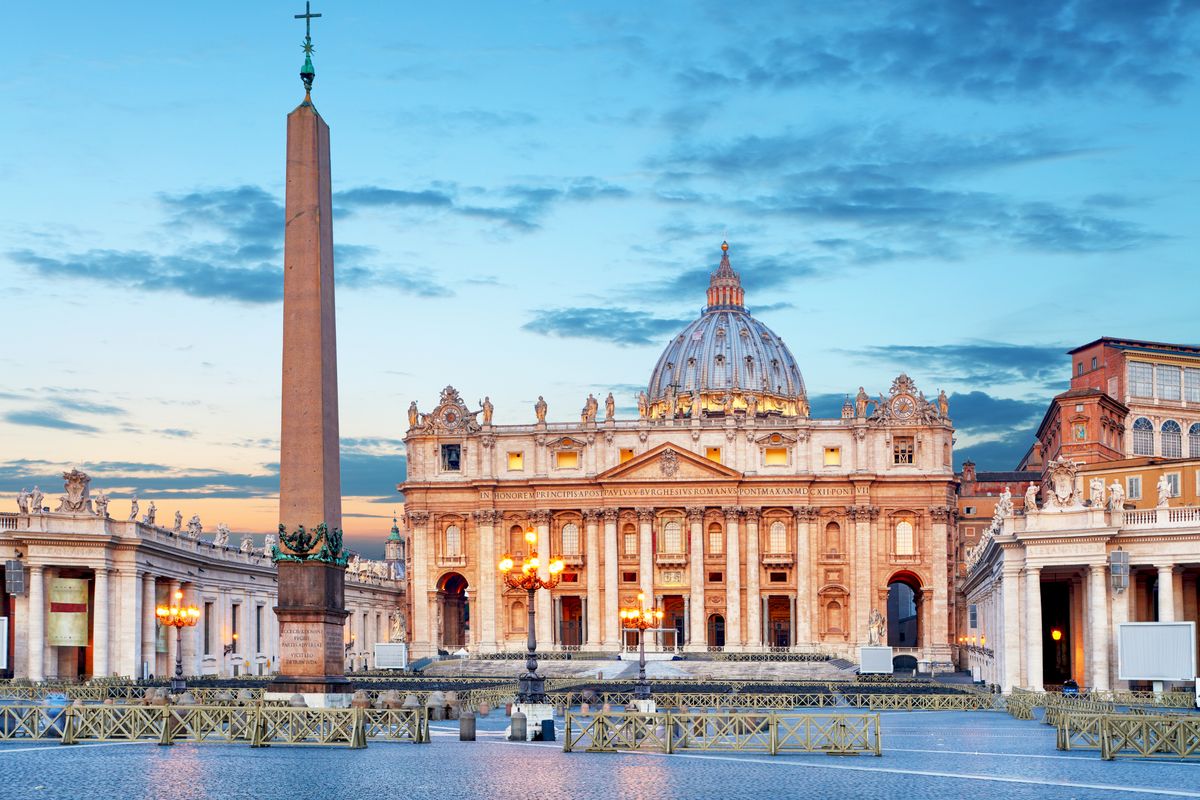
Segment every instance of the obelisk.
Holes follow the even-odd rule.
[[[311,88],[315,74],[311,59],[310,19],[321,15],[309,13],[306,3],[306,20],[305,62],[300,75],[306,91],[304,101],[288,115],[285,216],[279,544],[272,555],[278,569],[278,604],[275,610],[280,626],[280,660],[278,676],[268,691],[273,695],[303,694],[309,706],[345,705],[350,687],[344,673],[344,583],[346,559],[341,542],[341,509],[329,129],[311,101]]]

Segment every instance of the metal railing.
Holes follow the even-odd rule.
[[[825,753],[833,755],[882,754],[879,716],[875,714],[792,714],[773,712],[762,714],[732,713],[685,713],[667,712],[648,714],[633,712],[609,712],[592,715],[566,714],[564,718],[564,753],[579,749],[589,752],[635,751],[673,753],[683,751],[755,752],[773,755],[792,753]]]
[[[1200,759],[1200,714],[1099,713],[1084,711],[1066,711],[1056,717],[1056,747],[1060,750],[1098,750],[1102,759],[1113,760],[1118,757],[1152,757]]]

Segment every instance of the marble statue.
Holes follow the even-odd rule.
[[[93,514],[89,490],[91,477],[77,469],[73,469],[68,472],[62,472],[66,494],[60,496],[60,504],[57,510],[58,513],[80,514],[84,513]],[[41,507],[40,498],[36,498],[34,505],[40,511]],[[35,495],[39,492],[35,485],[34,491]]]
[[[1026,514],[1038,511],[1038,503],[1037,499],[1039,491],[1038,485],[1031,483],[1026,489],[1024,497],[1024,505]]]
[[[723,404],[723,408],[724,414],[728,417],[733,415],[734,411],[734,397],[732,392],[727,392],[724,397]]]
[[[249,535],[243,535],[241,541],[239,548],[240,552],[248,554],[254,551],[254,545],[253,538]]]
[[[1158,498],[1157,503],[1157,508],[1165,508],[1169,507],[1169,500],[1171,496],[1171,486],[1166,474],[1161,474],[1156,485]]]
[[[1013,510],[1012,496],[1010,487],[1006,485],[997,503],[996,510],[997,517],[1003,518],[1011,515]]]
[[[754,418],[757,413],[757,409],[758,399],[756,395],[752,394],[748,394],[746,397],[746,414],[747,418]]]
[[[108,508],[109,498],[107,494],[101,490],[93,497],[93,503],[96,515],[101,518],[108,518]]]
[[[278,537],[276,533],[267,533],[264,538],[264,545],[263,550],[265,554],[269,556],[277,545],[278,541]]]
[[[806,393],[802,392],[798,400],[798,413],[801,418],[808,418],[810,415],[810,405]]]
[[[222,522],[217,524],[217,529],[213,540],[213,544],[218,547],[226,547],[228,544],[231,531],[225,523]]]
[[[647,419],[649,412],[649,401],[646,393],[644,390],[639,392],[637,400],[638,410],[640,419]]]
[[[611,391],[610,391],[605,399],[605,421],[613,421],[615,418],[615,399]]]
[[[407,635],[407,620],[404,610],[398,610],[391,613],[391,622],[389,636],[389,640],[392,642],[402,643],[406,641]]]
[[[865,418],[869,401],[869,398],[863,386],[860,386],[855,399],[855,418]]]
[[[189,537],[195,539],[199,539],[203,531],[203,529],[200,518],[198,514],[193,514],[187,524],[187,532]]]
[[[143,517],[142,522],[147,525],[155,526],[156,508],[155,502],[151,501],[148,506],[146,513]]]
[[[31,514],[38,514],[43,513],[43,507],[44,495],[40,490],[36,483],[29,496],[29,509]]]
[[[700,419],[702,411],[702,398],[701,394],[698,390],[692,394],[691,401],[690,414],[692,419]]]
[[[415,400],[410,403],[408,410],[408,420],[410,429],[417,426],[419,415],[418,407]]]
[[[489,396],[485,396],[480,404],[482,409],[483,425],[491,425],[493,416],[494,408]]]
[[[175,513],[174,519],[173,532],[180,532],[182,527],[182,514],[178,509]]]
[[[665,406],[666,406],[664,414],[665,418],[674,418],[676,411],[676,394],[675,387],[669,385],[664,394]]]
[[[1113,483],[1109,488],[1109,499],[1108,506],[1110,510],[1123,510],[1124,506],[1125,495],[1124,488],[1120,482],[1114,479]]]
[[[131,508],[128,520],[131,521],[135,521],[139,512],[139,502],[135,494],[131,500]]]
[[[948,418],[948,399],[944,390],[939,389],[937,404],[940,418]]]
[[[546,417],[548,408],[543,396],[539,395],[534,407],[536,418],[538,423],[543,424],[546,422]]]
[[[1092,506],[1096,508],[1104,508],[1105,485],[1103,478],[1096,477],[1089,480],[1089,499]]]
[[[357,575],[361,573],[363,567],[363,563],[358,553],[353,553],[348,560],[347,565],[347,572]]]
[[[29,513],[29,502],[31,495],[27,489],[23,488],[17,494],[18,513],[25,514]]]
[[[886,623],[884,618],[878,608],[873,608],[870,614],[868,622],[868,646],[886,646]]]

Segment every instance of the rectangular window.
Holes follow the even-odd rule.
[[[1093,370],[1097,369],[1098,363],[1098,357],[1093,356],[1091,360],[1091,369]]]
[[[769,581],[776,583],[787,583],[787,572],[771,572],[769,575]]]
[[[764,462],[765,466],[782,465],[787,465],[787,448],[766,448],[764,451]]]
[[[1082,375],[1084,371],[1084,367],[1083,362],[1077,362],[1077,375]]]
[[[708,581],[712,583],[719,583],[723,582],[723,572],[708,572]]]
[[[627,555],[634,555],[637,553],[638,535],[634,532],[627,532],[624,536],[624,553]]]
[[[507,452],[507,467],[509,471],[523,471],[523,452]]]
[[[633,448],[620,448],[619,463],[624,463],[630,460],[634,457],[634,452]]]
[[[556,453],[555,462],[555,466],[560,469],[574,469],[579,467],[579,453],[575,451],[560,451]]]
[[[262,644],[263,605],[255,605],[255,653],[260,653],[263,651]]]
[[[231,605],[231,642],[233,646],[233,651],[235,654],[240,652],[239,634],[239,624],[241,609],[241,605],[236,603]]]
[[[723,553],[724,537],[724,532],[718,529],[714,529],[709,531],[709,546],[708,551],[710,555],[719,555]]]
[[[684,552],[683,547],[682,527],[680,522],[676,520],[668,520],[663,525],[661,545],[661,552],[668,554],[680,554]]]
[[[1129,394],[1134,397],[1149,398],[1153,397],[1153,365],[1144,362],[1130,361],[1128,365],[1128,372]]]
[[[824,466],[841,466],[841,447],[824,447]]]
[[[441,446],[441,467],[443,471],[460,471],[461,467],[461,446],[457,444],[445,444]]]
[[[914,438],[909,436],[896,436],[893,440],[893,463],[896,465],[912,465],[914,462]]]
[[[565,583],[578,583],[579,577],[578,573],[571,573],[563,572],[561,580]]]
[[[1181,368],[1176,366],[1156,365],[1155,370],[1157,389],[1157,398],[1165,400],[1181,400]]]
[[[1177,472],[1175,473],[1167,473],[1166,476],[1169,489],[1169,496],[1173,498],[1180,497],[1181,493],[1181,474]]]
[[[213,602],[204,602],[203,640],[203,653],[209,656],[212,652]]]
[[[580,545],[579,528],[576,523],[568,523],[563,526],[561,534],[562,540],[562,553],[565,555],[578,555],[580,552]]]
[[[1190,403],[1200,403],[1200,369],[1194,368],[1188,368],[1184,370],[1184,399]]]
[[[637,576],[637,572],[633,571],[623,571],[622,574],[622,582],[629,583],[637,583],[638,578]]]
[[[1126,479],[1126,497],[1134,501],[1142,498],[1142,480],[1140,475],[1138,476],[1128,476]]]
[[[706,447],[706,458],[717,463],[721,463],[721,447]]]
[[[976,512],[976,507],[972,506],[965,506],[964,509],[964,516],[974,516]]]
[[[968,607],[968,618],[969,616],[968,627],[975,630],[978,626],[977,621],[977,606],[971,603]]]

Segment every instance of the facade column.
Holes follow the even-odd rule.
[[[690,507],[686,510],[689,527],[689,588],[687,616],[687,625],[688,633],[687,650],[695,652],[704,652],[706,637],[705,622],[705,588],[703,527],[704,507]]]
[[[951,657],[951,638],[949,618],[949,582],[948,571],[952,565],[953,548],[950,544],[948,536],[949,524],[955,511],[952,507],[938,507],[933,510],[932,521],[932,549],[930,553],[930,562],[932,566],[932,586],[930,635],[926,642],[926,651],[939,660],[949,661]]]
[[[551,511],[544,509],[532,511],[530,516],[535,525],[537,536],[537,551],[540,562],[538,574],[545,581],[549,576],[549,563],[551,559],[551,542],[550,529]],[[552,616],[551,592],[546,590],[535,592],[536,614],[536,635],[540,647],[546,647],[556,640],[553,636],[554,626]]]
[[[120,626],[121,662],[118,669],[120,674],[138,680],[140,676],[142,642],[141,627],[143,622],[141,604],[142,599],[141,585],[136,568],[132,565],[121,572],[119,598],[122,609]]]
[[[437,644],[434,640],[431,624],[432,618],[428,596],[428,580],[431,570],[428,535],[429,513],[424,511],[412,511],[407,514],[411,534],[410,544],[412,560],[412,567],[409,579],[411,590],[413,657],[418,658],[423,656],[436,654]]]
[[[878,517],[879,508],[869,506],[856,506],[851,508],[851,517],[854,521],[854,580],[853,595],[855,600],[854,605],[853,626],[849,640],[851,645],[862,644],[862,637],[867,629],[870,611],[872,607],[872,569],[871,536],[872,521]]]
[[[93,614],[93,666],[92,673],[94,677],[108,677],[110,673],[109,653],[110,635],[110,599],[109,572],[106,567],[97,567],[94,571],[94,586],[93,590],[95,607]]]
[[[28,624],[28,678],[32,681],[43,681],[45,676],[45,623],[46,619],[44,578],[43,567],[39,565],[31,565],[28,604],[29,615]]]
[[[797,532],[796,547],[796,570],[797,592],[794,602],[793,625],[794,632],[793,645],[808,645],[814,641],[812,630],[812,610],[816,604],[810,588],[811,564],[811,544],[810,521],[816,519],[817,509],[810,507],[795,507],[794,514]]]
[[[586,590],[585,617],[586,637],[583,649],[596,650],[600,649],[601,635],[600,621],[601,605],[600,599],[601,559],[599,540],[599,525],[601,517],[600,509],[584,509],[585,533],[585,571],[587,583]]]
[[[1107,584],[1106,567],[1102,564],[1091,564],[1089,568],[1089,589],[1090,621],[1089,630],[1090,638],[1091,682],[1092,689],[1107,691],[1111,688],[1110,673],[1109,649],[1112,632],[1109,625],[1107,599]]]
[[[497,611],[496,593],[497,567],[498,561],[495,550],[495,525],[499,517],[498,512],[488,509],[474,511],[474,516],[479,544],[479,588],[473,593],[476,600],[477,614],[472,614],[477,644],[481,652],[495,652],[498,647],[496,609]],[[485,448],[485,453],[490,454],[493,448]]]
[[[1114,592],[1112,596],[1111,611],[1111,635],[1109,643],[1109,655],[1110,671],[1116,673],[1110,666],[1118,663],[1117,644],[1117,633],[1121,624],[1130,621],[1130,604],[1136,589],[1135,577],[1131,571],[1128,588],[1120,592]],[[1111,688],[1128,689],[1128,682],[1120,682],[1114,673],[1111,682]],[[1118,687],[1118,682],[1123,685]]]
[[[1021,614],[1019,588],[1020,564],[1010,563],[1007,559],[1003,562],[1002,575],[1002,599],[1001,620],[997,628],[1003,638],[1002,642],[995,643],[1002,649],[1003,665],[1001,689],[1004,694],[1010,694],[1013,688],[1020,685],[1021,638],[1020,627]]]
[[[1176,620],[1174,597],[1173,565],[1158,565],[1158,589],[1157,593],[1158,609],[1158,622],[1171,622]]]
[[[725,649],[740,649],[742,644],[740,602],[741,583],[740,576],[739,518],[742,510],[735,507],[727,507],[723,509],[726,522],[726,577]]]
[[[604,560],[603,645],[605,650],[613,651],[619,647],[619,633],[618,544],[617,522],[620,510],[606,507],[603,511],[604,525]]]
[[[1026,565],[1025,573],[1026,605],[1025,629],[1027,664],[1026,686],[1033,691],[1041,691],[1044,687],[1044,674],[1043,653],[1040,567]]]
[[[743,508],[746,527],[746,609],[747,625],[746,636],[747,646],[754,649],[761,648],[763,641],[763,625],[764,617],[760,583],[761,571],[760,562],[759,517],[760,509],[756,507]]]
[[[156,656],[157,630],[155,576],[147,571],[142,577],[142,611],[141,634],[142,639],[141,662],[137,666],[137,679],[143,676],[142,663],[147,664],[148,672],[158,677],[159,673]]]
[[[654,545],[653,528],[655,517],[654,508],[638,508],[637,515],[639,526],[639,579],[640,591],[646,596],[648,603],[653,597],[654,575]]]

